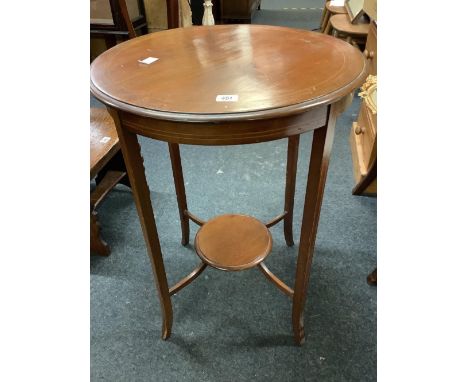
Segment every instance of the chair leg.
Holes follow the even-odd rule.
[[[333,31],[333,29],[331,25],[331,23],[328,19],[324,32],[323,33],[327,35],[331,35]]]
[[[326,29],[330,23],[329,20],[331,16],[331,13],[325,8],[324,7],[323,15],[323,19],[321,23],[321,32],[325,34],[327,34]]]

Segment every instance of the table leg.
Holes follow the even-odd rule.
[[[322,199],[324,191],[330,155],[333,141],[335,124],[337,115],[337,103],[330,106],[327,126],[314,130],[312,146],[306,190],[298,256],[292,310],[292,321],[295,340],[298,345],[303,344],[305,340],[303,312],[305,305],[311,266],[320,213]]]
[[[155,279],[155,283],[158,291],[160,301],[162,317],[162,338],[166,339],[171,335],[172,321],[172,307],[163,259],[155,220],[150,195],[150,191],[146,181],[145,172],[141,150],[136,134],[128,131],[121,126],[120,119],[117,112],[109,108],[109,112],[113,116],[126,166],[139,217]]]
[[[179,145],[174,143],[168,143],[169,150],[174,181],[179,211],[182,235],[181,244],[185,246],[189,241],[189,219],[185,212],[188,211],[186,198],[185,187],[182,168]]]
[[[298,154],[300,135],[288,137],[288,151],[287,158],[286,181],[285,194],[284,211],[287,213],[284,219],[284,234],[286,243],[289,247],[294,245],[292,225],[293,221],[294,202],[296,178]]]

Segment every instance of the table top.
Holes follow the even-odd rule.
[[[118,109],[153,118],[177,121],[193,121],[197,122],[225,120],[260,119],[303,111],[320,104],[331,103],[347,95],[361,84],[366,77],[366,60],[359,50],[344,41],[318,33],[282,27],[261,25],[216,25],[173,29],[146,35],[124,42],[101,54],[91,65],[91,91],[101,101]],[[149,64],[139,62],[149,57],[153,57],[159,60]]]

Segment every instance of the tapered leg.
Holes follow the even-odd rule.
[[[302,344],[305,339],[303,315],[312,260],[320,213],[322,199],[323,195],[334,134],[337,112],[337,104],[330,106],[327,126],[313,131],[313,138],[306,191],[298,257],[296,271],[296,275],[293,299],[292,321],[295,340],[297,344]]]
[[[149,188],[146,181],[145,172],[140,146],[137,139],[137,135],[128,131],[121,125],[118,113],[110,108],[109,111],[113,118],[115,123],[131,186],[147,248],[152,267],[159,296],[163,321],[162,326],[162,338],[166,339],[171,335],[172,321],[172,308],[164,264],[151,201]]]
[[[175,187],[176,192],[180,218],[181,225],[182,237],[181,242],[184,246],[188,244],[189,240],[189,219],[185,212],[187,209],[187,205],[185,189],[180,153],[179,145],[172,143],[168,143],[171,161],[172,168]]]
[[[288,142],[287,168],[286,171],[286,179],[285,196],[284,209],[287,213],[284,219],[284,233],[286,244],[290,246],[294,245],[292,225],[293,223],[293,218],[294,202],[296,178],[298,154],[300,135],[298,135],[289,137]]]

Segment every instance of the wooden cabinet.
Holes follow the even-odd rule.
[[[376,86],[377,64],[377,33],[376,22],[372,21],[370,26],[369,33],[364,53],[370,61],[369,77],[363,86],[361,94],[367,99],[362,102],[357,121],[353,123],[350,133],[349,141],[352,155],[354,175],[356,184],[353,190],[353,194],[358,195],[375,195],[377,192],[377,127]]]
[[[256,10],[260,8],[261,0],[221,0],[221,14],[222,22],[227,23],[231,21],[235,21],[247,23],[251,23],[252,18]]]

